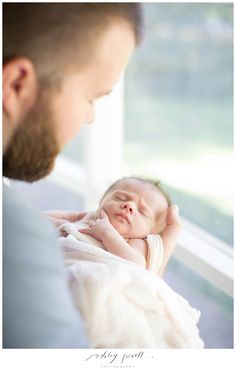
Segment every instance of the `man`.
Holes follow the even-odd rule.
[[[140,40],[141,20],[140,5],[133,3],[27,3],[4,3],[3,8],[4,63],[3,72],[3,168],[5,177],[33,182],[45,176],[52,170],[56,156],[67,142],[77,134],[84,123],[92,122],[94,118],[94,103],[99,97],[109,93],[126,65],[135,47]],[[73,304],[67,285],[63,264],[62,253],[56,243],[56,236],[52,227],[22,200],[9,189],[4,187],[3,262],[3,346],[7,348],[80,348],[89,346],[81,319]],[[178,218],[172,215],[166,232],[169,252],[173,250],[179,228]],[[67,219],[80,216],[66,215]]]

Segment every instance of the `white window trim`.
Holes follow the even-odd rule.
[[[204,278],[228,295],[232,297],[234,292],[233,277],[233,248],[217,238],[183,218],[182,219],[183,227],[174,255],[178,260],[203,278]]]

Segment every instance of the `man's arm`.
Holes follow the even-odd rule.
[[[52,226],[30,207],[26,207],[26,202],[18,197],[12,191],[7,189],[4,193],[3,204],[3,227],[4,231],[3,240],[3,348],[83,348],[88,346],[82,319],[72,300],[63,263],[63,256],[62,251],[56,240],[56,234]]]
[[[41,214],[53,223],[55,227],[58,227],[66,222],[75,222],[80,220],[85,217],[86,213],[87,212],[82,212],[78,213],[77,211],[68,211],[52,210],[48,210],[50,211],[45,211]]]

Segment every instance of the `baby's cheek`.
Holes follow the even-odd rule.
[[[109,208],[104,208],[104,210],[106,213],[110,222],[111,222],[112,218],[112,214]]]
[[[104,210],[107,215],[110,221],[110,211],[108,207],[102,205],[99,209],[98,211],[98,215],[102,209],[103,210]]]

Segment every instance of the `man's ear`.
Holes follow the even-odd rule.
[[[36,100],[38,85],[36,73],[34,65],[29,59],[25,58],[16,58],[6,63],[3,67],[3,112],[12,125],[17,126],[20,121],[26,116],[28,112],[33,106]]]

